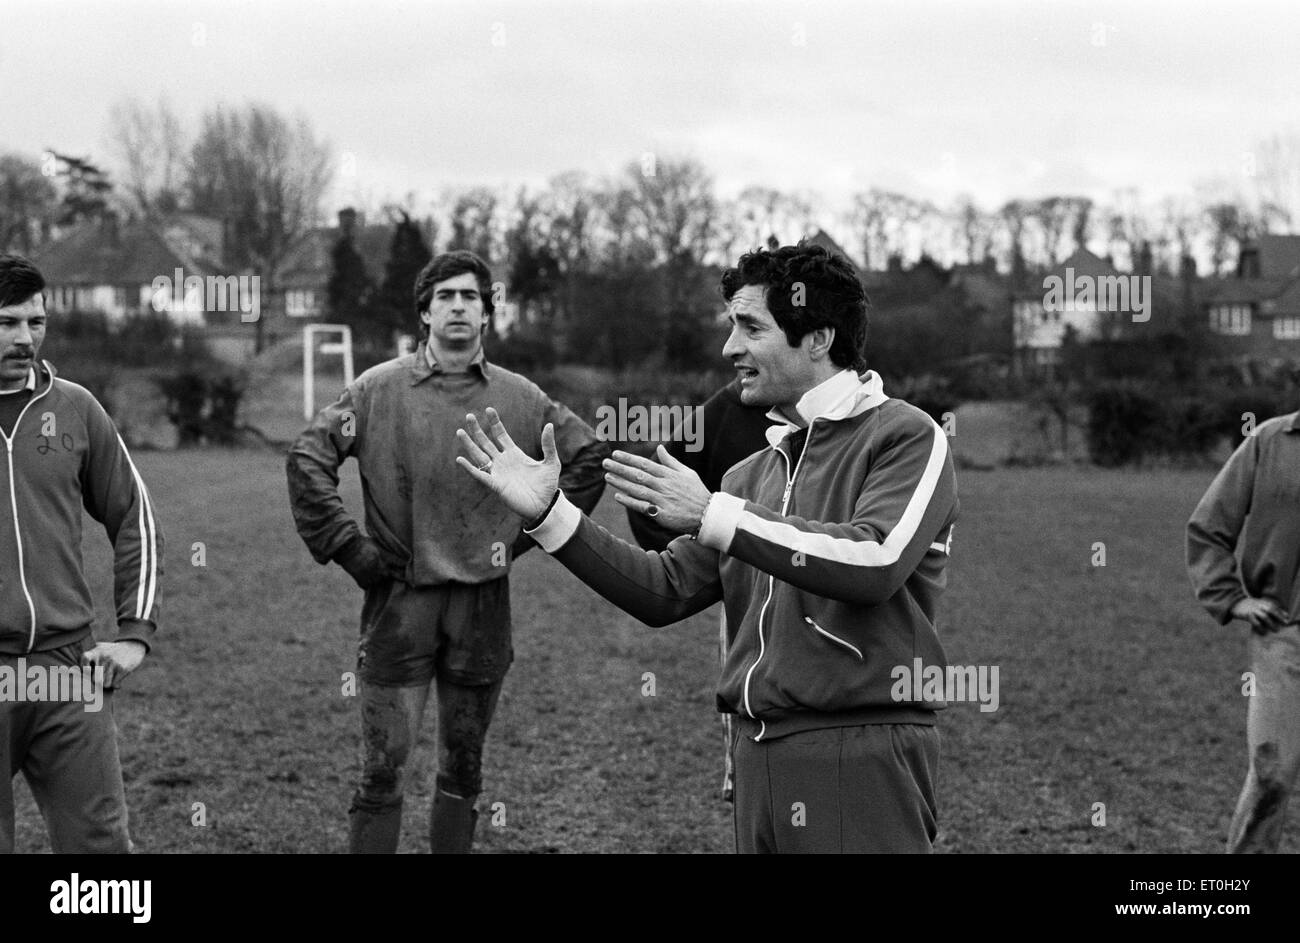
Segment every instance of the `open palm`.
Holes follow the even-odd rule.
[[[466,417],[466,429],[457,430],[457,436],[465,455],[457,456],[456,462],[471,475],[494,492],[505,505],[528,521],[534,520],[546,510],[556,492],[561,467],[555,444],[553,424],[547,423],[541,434],[543,460],[537,461],[519,449],[508,434],[495,409],[489,407],[486,411],[490,435],[484,432],[472,414]]]

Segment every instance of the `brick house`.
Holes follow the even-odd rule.
[[[1271,364],[1300,363],[1300,236],[1263,235],[1255,242],[1243,246],[1235,275],[1215,280],[1210,284],[1204,309],[1212,350],[1218,359],[1245,363],[1251,361]]]
[[[366,224],[363,214],[352,208],[346,208],[338,212],[337,226],[312,228],[291,248],[278,268],[275,281],[277,292],[273,310],[286,318],[307,321],[328,319],[328,285],[333,270],[332,253],[341,238],[351,238],[371,280],[378,286],[382,282],[395,227],[387,224]]]
[[[33,260],[47,280],[47,303],[51,313],[100,313],[111,323],[119,323],[129,316],[164,310],[179,324],[205,324],[205,299],[178,299],[169,291],[159,293],[154,284],[160,277],[172,282],[178,269],[186,276],[212,277],[221,274],[220,261],[207,253],[220,251],[220,223],[213,221],[196,217],[172,219],[161,223],[132,218],[123,221],[110,214],[100,219],[82,223],[34,254]]]

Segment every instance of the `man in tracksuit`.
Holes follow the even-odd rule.
[[[943,431],[921,410],[885,396],[879,376],[861,370],[867,300],[851,264],[819,247],[802,245],[748,254],[721,281],[733,329],[723,350],[740,374],[742,403],[772,406],[769,446],[727,471],[720,491],[710,494],[695,473],[660,449],[661,464],[619,452],[605,463],[618,500],[682,534],[661,553],[642,552],[591,522],[557,488],[558,469],[550,429],[543,431],[544,460],[537,462],[516,448],[499,416],[489,410],[487,433],[472,416],[461,433],[461,468],[530,522],[524,531],[597,592],[649,625],[668,625],[723,600],[728,622],[737,628],[718,682],[718,709],[738,714],[741,734],[736,751],[735,839],[740,852],[929,852],[936,834],[936,776],[940,745],[933,718],[943,699],[915,700],[895,682],[895,669],[915,663],[947,669],[934,622],[958,506],[952,460]]]
[[[146,488],[110,418],[88,390],[57,376],[49,363],[36,360],[46,329],[43,276],[26,258],[0,254],[0,433],[7,453],[0,469],[0,673],[7,685],[0,681],[0,853],[12,853],[14,845],[13,776],[22,771],[42,812],[54,853],[125,853],[130,851],[126,805],[111,707],[111,689],[140,666],[157,628],[163,538]],[[104,527],[114,548],[117,639],[96,644],[91,637],[94,610],[81,559],[83,508]],[[36,698],[32,678],[54,678],[76,669],[98,686],[99,708],[86,697],[65,698],[75,687],[61,688],[57,699],[51,684]]]
[[[423,341],[414,353],[379,365],[362,374],[335,403],[323,410],[292,447],[287,462],[289,493],[297,529],[318,563],[338,562],[365,592],[358,659],[364,753],[363,779],[350,808],[350,848],[353,853],[391,853],[397,851],[407,764],[435,678],[438,709],[439,768],[428,828],[433,853],[467,853],[471,849],[485,737],[513,655],[508,578],[511,559],[535,545],[521,530],[521,518],[488,497],[454,468],[456,432],[466,413],[495,404],[523,429],[554,425],[566,483],[579,506],[593,510],[604,488],[600,462],[610,451],[588,425],[526,378],[486,361],[481,341],[493,309],[491,277],[485,262],[471,252],[455,251],[435,257],[418,276],[414,293]],[[338,492],[338,468],[350,455],[358,462],[364,490],[366,534],[346,511]],[[540,457],[536,435],[523,446]]]
[[[1250,766],[1229,828],[1228,853],[1276,852],[1280,844],[1288,801],[1300,770],[1300,416],[1300,411],[1265,421],[1244,439],[1212,482],[1187,524],[1187,566],[1198,600],[1222,626],[1235,619],[1246,622],[1251,630],[1248,645],[1253,684],[1248,682],[1247,737]]]

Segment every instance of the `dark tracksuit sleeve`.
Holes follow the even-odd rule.
[[[878,457],[868,471],[849,522],[819,522],[780,513],[721,491],[712,495],[698,540],[791,585],[827,598],[860,605],[879,605],[893,596],[906,583],[947,524],[955,518],[957,505],[955,477],[944,431],[932,422],[908,429]]]
[[[605,487],[603,460],[611,454],[612,449],[609,444],[599,439],[592,428],[564,405],[548,399],[543,424],[550,423],[554,425],[556,449],[561,463],[559,486],[572,503],[585,513],[591,513],[599,502]],[[521,531],[511,551],[516,558],[536,546],[532,538]]]
[[[583,514],[562,493],[544,520],[530,532],[543,548],[601,596],[648,625],[661,626],[677,622],[703,610],[723,599],[717,553],[688,537],[677,537],[664,552],[644,551],[615,536]]]
[[[160,614],[163,537],[149,493],[112,421],[99,403],[93,402],[86,417],[90,445],[81,469],[82,503],[92,518],[103,524],[114,549],[114,593],[118,628],[117,641],[136,640],[150,649],[159,624]]]
[[[1198,601],[1223,626],[1232,620],[1231,608],[1248,595],[1243,586],[1235,553],[1237,540],[1252,502],[1255,474],[1258,461],[1258,438],[1250,435],[1236,450],[1212,482],[1188,521],[1186,535],[1186,554],[1188,573]]]
[[[339,400],[322,410],[291,447],[286,460],[286,471],[291,508],[297,531],[316,561],[323,564],[335,558],[339,551],[363,536],[360,527],[346,510],[338,491],[340,465],[354,452],[361,433],[362,416],[356,384],[345,389]]]

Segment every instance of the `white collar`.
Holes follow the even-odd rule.
[[[843,419],[879,405],[888,399],[883,390],[883,382],[878,374],[868,371],[860,377],[851,369],[846,368],[804,393],[794,407],[806,426],[817,418],[836,420]],[[774,447],[783,439],[798,428],[774,407],[766,416],[778,425],[769,426],[766,431],[767,440]]]
[[[33,367],[29,367],[29,371],[28,378],[24,386],[20,390],[0,391],[0,395],[10,395],[24,391],[35,391],[37,384],[35,371]]]

